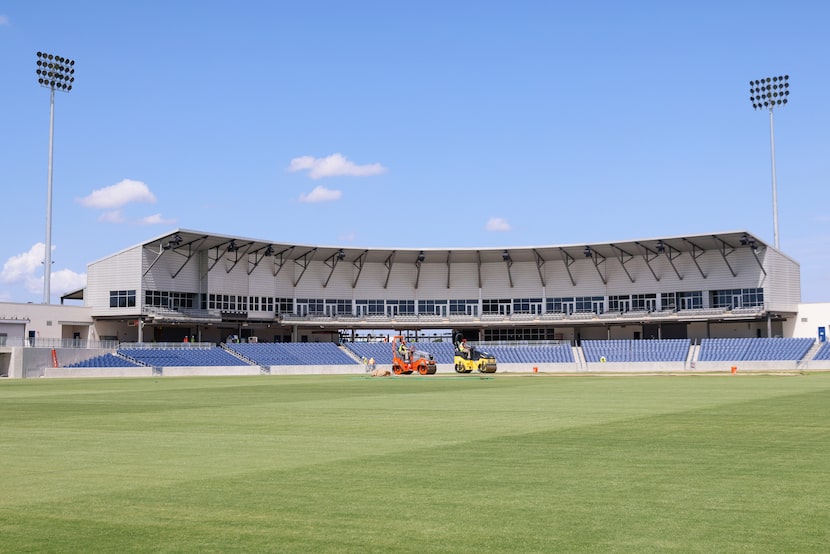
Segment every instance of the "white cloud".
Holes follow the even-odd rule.
[[[97,218],[100,222],[117,224],[126,223],[131,223],[144,226],[149,225],[156,225],[163,224],[167,225],[175,223],[175,219],[164,218],[159,213],[144,217],[136,220],[130,221],[126,218],[121,210],[113,210],[111,211],[104,212]]]
[[[175,223],[175,219],[167,219],[162,217],[161,214],[156,214],[149,216],[145,217],[138,220],[138,224],[142,225],[146,225],[171,224]]]
[[[0,274],[0,282],[7,284],[20,284],[30,293],[43,292],[43,282],[42,269],[45,256],[45,243],[36,243],[29,251],[10,258],[6,261]],[[50,292],[54,293],[59,295],[86,286],[86,273],[77,273],[68,269],[61,269],[50,273]]]
[[[356,233],[353,231],[338,236],[338,240],[342,242],[353,242],[355,241],[357,237]]]
[[[45,256],[45,244],[38,242],[29,251],[10,258],[6,261],[0,274],[0,282],[7,283],[20,283],[25,281],[26,277],[32,275],[42,267]]]
[[[121,210],[113,210],[102,213],[98,218],[98,221],[110,223],[124,223],[125,219]]]
[[[339,152],[323,158],[315,158],[311,156],[303,156],[292,159],[287,170],[291,172],[309,170],[309,176],[313,179],[317,179],[325,177],[342,176],[369,176],[381,174],[387,171],[385,167],[378,163],[361,165],[357,165],[347,159]]]
[[[317,186],[308,194],[301,194],[299,198],[300,202],[307,202],[312,203],[332,201],[340,199],[342,195],[342,191],[328,189],[322,186]]]
[[[293,172],[312,168],[316,159],[311,156],[303,156],[292,159],[288,167],[288,171]]]
[[[498,231],[503,232],[510,231],[511,227],[509,223],[506,219],[498,217],[491,217],[486,224],[485,229],[488,231]]]
[[[135,202],[151,203],[155,203],[156,199],[145,183],[128,179],[124,179],[117,184],[95,190],[89,195],[78,200],[83,206],[104,209],[110,209],[119,208],[127,204]]]
[[[0,15],[0,26],[6,26],[10,24],[9,17],[5,15]]]
[[[61,295],[68,292],[77,290],[86,286],[87,276],[85,273],[77,273],[67,269],[62,269],[52,273],[50,277],[50,293]]]
[[[156,198],[145,183],[129,179],[125,179],[113,185],[95,190],[86,197],[78,199],[79,204],[87,207],[105,210],[98,217],[98,222],[117,224],[130,223],[140,225],[174,224],[175,220],[163,218],[159,213],[137,219],[128,219],[121,208],[131,203],[156,203]]]

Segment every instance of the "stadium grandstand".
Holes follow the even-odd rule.
[[[14,377],[105,374],[108,366],[116,374],[145,374],[361,372],[366,359],[391,364],[390,337],[400,335],[435,357],[441,371],[452,371],[453,339],[458,333],[497,356],[500,371],[689,370],[719,369],[739,362],[746,369],[830,368],[825,340],[828,306],[800,304],[800,271],[798,263],[746,230],[601,243],[500,248],[417,249],[302,245],[177,229],[88,264],[86,288],[63,295],[60,306],[0,303],[0,375]]]

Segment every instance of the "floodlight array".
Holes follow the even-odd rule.
[[[763,78],[758,80],[750,81],[750,99],[755,109],[767,108],[771,109],[777,106],[782,106],[788,104],[789,88],[788,75]]]
[[[74,70],[75,61],[64,57],[37,51],[37,67],[38,83],[43,86],[56,90],[61,90],[67,92],[71,91],[75,78],[74,79],[75,68]]]

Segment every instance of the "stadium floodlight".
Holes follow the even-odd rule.
[[[770,138],[773,208],[773,219],[774,241],[775,248],[779,249],[778,215],[774,136],[774,121],[773,112],[775,107],[783,107],[788,103],[789,89],[789,75],[760,78],[750,81],[750,99],[754,109],[768,109],[770,122]]]
[[[54,107],[55,89],[68,93],[72,90],[75,79],[75,60],[43,52],[37,52],[37,69],[38,83],[42,86],[50,89],[50,119],[48,169],[46,229],[46,240],[45,249],[43,303],[49,305],[51,294],[51,242],[53,155],[54,121]]]

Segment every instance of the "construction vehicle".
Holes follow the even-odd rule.
[[[393,356],[392,371],[395,375],[408,375],[416,372],[422,375],[430,375],[436,373],[437,366],[433,355],[424,351],[417,350],[407,347],[403,336],[394,336],[391,343]]]
[[[472,345],[468,346],[460,333],[456,335],[454,358],[454,368],[457,373],[470,373],[473,371],[478,371],[482,373],[495,373],[497,369],[497,365],[496,358],[491,354]]]

